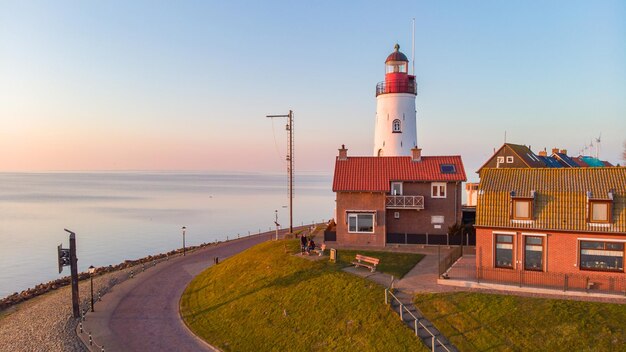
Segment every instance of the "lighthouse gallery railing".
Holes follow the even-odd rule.
[[[417,94],[417,85],[415,81],[384,81],[378,83],[376,87],[376,96],[381,94],[394,93],[404,93]]]

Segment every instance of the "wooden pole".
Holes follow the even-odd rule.
[[[72,302],[73,314],[74,318],[80,318],[79,300],[78,277],[77,259],[76,252],[76,244],[75,233],[68,230],[64,230],[70,233],[69,241],[70,243],[70,259],[72,295]]]
[[[293,180],[294,182],[293,175],[293,165],[294,161],[293,148],[293,114],[292,110],[289,110],[289,164],[289,194],[290,200],[289,198],[290,220],[290,233],[293,233]]]

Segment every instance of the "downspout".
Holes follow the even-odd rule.
[[[456,182],[455,193],[455,223],[457,223],[458,219],[458,198],[458,189],[459,181]]]

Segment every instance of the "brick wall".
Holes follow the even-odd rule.
[[[419,211],[414,209],[388,209],[386,213],[387,233],[427,234],[446,234],[449,226],[452,226],[456,222],[461,222],[462,213],[461,206],[461,201],[462,193],[461,183],[456,184],[452,182],[447,183],[446,198],[431,198],[431,182],[403,182],[403,195],[420,195],[424,196],[424,209]],[[437,215],[444,216],[444,222],[438,230],[431,222],[431,217]],[[394,217],[394,212],[399,212],[399,220]]]
[[[341,192],[337,192],[336,206],[337,212],[337,242],[344,245],[372,246],[381,247],[385,247],[385,193],[379,193]],[[364,233],[348,233],[347,216],[346,211],[350,210],[375,211],[374,233],[370,234]]]
[[[579,269],[579,254],[578,243],[580,238],[604,240],[626,240],[626,236],[622,235],[589,233],[574,233],[547,231],[519,231],[518,229],[500,230],[485,228],[476,228],[476,254],[477,266],[488,268],[494,268],[494,232],[498,232],[515,234],[514,239],[513,259],[515,271],[523,270],[524,252],[524,235],[541,234],[545,234],[544,245],[544,271],[550,273],[560,273],[575,274],[610,277],[619,277],[626,278],[626,274],[622,273],[595,271]]]

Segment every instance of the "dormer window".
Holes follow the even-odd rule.
[[[607,224],[611,223],[612,215],[612,208],[613,200],[614,196],[613,191],[608,191],[608,198],[593,198],[592,192],[588,191],[587,194],[587,222],[593,224]]]
[[[392,132],[395,133],[401,133],[401,123],[399,119],[394,119],[392,123]]]
[[[532,203],[532,198],[518,198],[512,200],[513,204],[513,208],[512,219],[517,220],[532,220],[532,214],[533,210]]]
[[[515,191],[510,192],[511,200],[511,206],[510,215],[512,220],[517,220],[526,221],[534,219],[533,214],[534,209],[533,208],[534,199],[536,194],[534,190],[530,192],[530,197],[526,196],[517,196]]]
[[[589,200],[589,212],[588,216],[589,222],[594,223],[609,223],[611,216],[611,202],[602,200],[598,201],[599,200]]]

